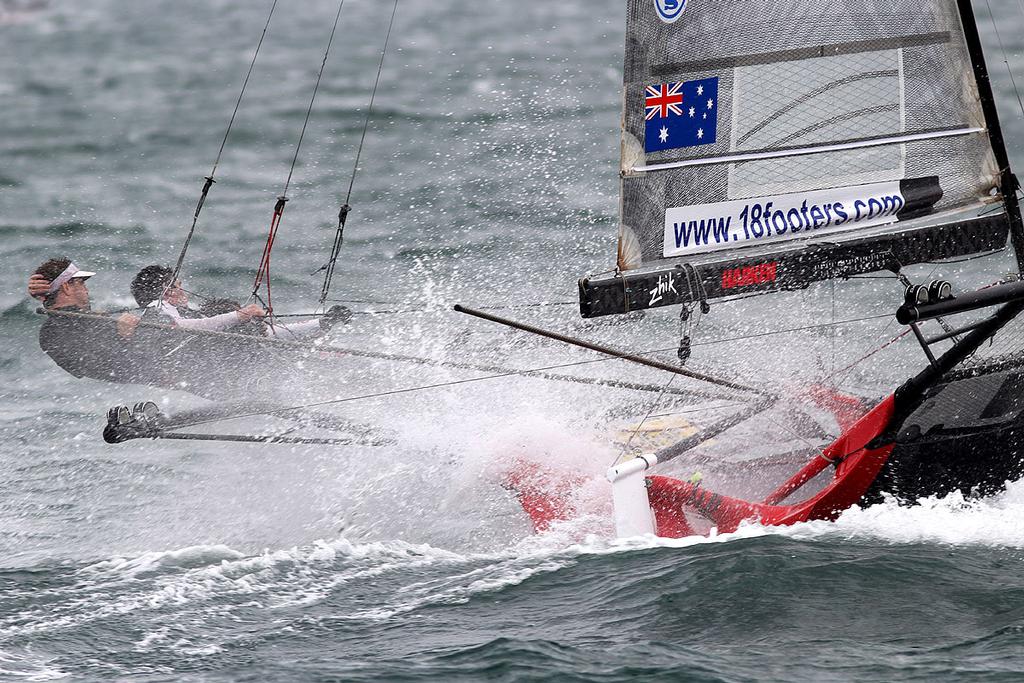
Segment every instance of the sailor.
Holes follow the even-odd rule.
[[[219,331],[245,332],[250,321],[257,322],[267,314],[262,308],[254,304],[243,307],[231,300],[217,300],[218,307],[204,306],[199,312],[188,308],[189,297],[179,281],[168,287],[173,273],[168,267],[152,265],[144,268],[136,275],[131,284],[131,291],[139,307],[152,316],[158,316],[173,324],[183,328]],[[297,339],[313,337],[328,331],[338,322],[347,323],[351,318],[352,312],[344,306],[334,305],[318,319],[287,324],[261,325],[257,329],[261,335]],[[44,299],[49,292],[51,282],[38,271],[29,278],[28,292],[33,298]],[[125,320],[133,319],[136,326],[139,318],[128,315]]]
[[[197,312],[189,308],[189,293],[182,288],[181,280],[171,282],[174,273],[170,268],[158,265],[150,265],[140,271],[131,282],[131,293],[140,307],[154,312],[181,328],[220,331],[244,332],[246,328],[254,329],[244,324],[266,317],[266,310],[255,304],[243,306],[229,300],[216,300],[217,306],[210,306],[211,301]],[[343,306],[333,306],[321,318],[284,324],[280,323],[266,324],[257,328],[262,335],[287,339],[301,339],[317,336],[329,330],[338,322],[347,322],[351,317],[351,312]]]
[[[140,319],[130,314],[104,320],[92,313],[86,280],[96,274],[81,269],[67,258],[54,258],[43,263],[36,270],[30,283],[30,292],[38,298],[40,294],[38,284],[42,281],[48,283],[42,296],[45,309],[51,312],[39,331],[39,346],[63,369],[76,377],[89,377],[114,381],[131,381],[133,374],[131,339]],[[80,314],[93,314],[87,317],[75,316]]]
[[[144,316],[151,315],[158,316],[173,325],[186,329],[213,331],[225,331],[256,318],[263,318],[267,313],[262,307],[252,304],[227,313],[206,317],[188,308],[189,300],[188,293],[183,289],[180,279],[172,282],[173,272],[170,268],[158,265],[150,265],[139,271],[131,282],[130,290],[138,306],[145,311]]]

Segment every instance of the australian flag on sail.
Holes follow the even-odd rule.
[[[645,151],[649,153],[672,149],[692,147],[716,143],[717,137],[718,87],[719,78],[714,77],[693,81],[665,83],[645,87]]]

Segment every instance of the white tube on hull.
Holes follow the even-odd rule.
[[[652,454],[643,455],[610,468],[606,475],[612,486],[612,492],[616,534],[618,538],[626,538],[656,533],[655,519],[650,506],[647,490],[645,472],[657,463],[657,457]]]

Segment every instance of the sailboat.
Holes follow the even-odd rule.
[[[616,535],[686,536],[715,529],[729,533],[744,523],[779,525],[836,518],[842,511],[892,495],[904,501],[951,493],[990,494],[1024,475],[1024,349],[1016,322],[1024,307],[1021,267],[1024,226],[975,16],[970,0],[781,0],[767,3],[738,0],[627,0],[621,141],[620,219],[616,270],[579,280],[580,314],[587,319],[679,306],[684,323],[694,307],[733,322],[735,339],[764,340],[760,375],[724,378],[692,370],[698,343],[687,333],[680,340],[680,371],[698,383],[726,385],[745,407],[661,450],[620,457],[609,469]],[[822,444],[807,443],[800,459],[755,459],[764,439],[752,433],[729,442],[728,433],[757,416],[794,402],[792,389],[772,380],[773,369],[787,354],[742,326],[746,316],[789,307],[799,298],[820,298],[820,315],[802,322],[804,331],[835,324],[836,299],[844,290],[865,293],[865,278],[886,282],[882,326],[905,325],[904,331],[859,359],[861,375],[891,373],[871,355],[890,345],[915,352],[901,385],[873,397],[850,396],[834,386],[809,386],[803,391],[832,412],[841,431]],[[520,461],[507,479],[538,531],[576,513],[573,495],[585,475]],[[762,480],[759,494],[732,493],[730,477],[691,468],[670,476],[665,470],[715,441],[745,456],[742,468]],[[957,281],[915,278],[938,271],[955,272],[970,258],[986,286],[964,292]],[[1011,275],[996,271],[998,259],[1012,256]],[[619,358],[639,360],[643,352],[620,352]]]

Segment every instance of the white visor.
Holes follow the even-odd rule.
[[[75,278],[86,279],[97,273],[81,270],[72,262],[59,276],[52,281],[47,292],[51,294],[59,290],[62,285]]]

